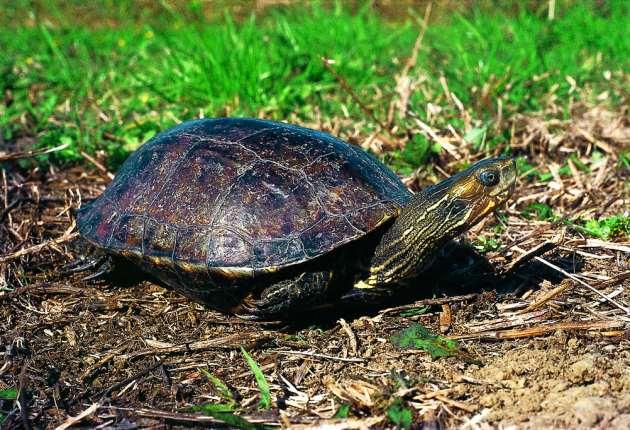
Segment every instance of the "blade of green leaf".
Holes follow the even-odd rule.
[[[258,365],[248,352],[241,346],[241,351],[254,375],[258,386],[260,391],[261,399],[259,405],[261,409],[269,409],[271,406],[271,402],[270,389],[268,384],[262,371]]]
[[[229,401],[234,402],[233,394],[229,388],[217,377],[211,373],[204,369],[199,369],[214,386],[217,391],[217,394],[224,399]]]
[[[18,393],[17,388],[13,387],[14,388],[9,388],[1,390],[0,391],[0,399],[5,400],[13,400],[17,399]]]
[[[439,336],[432,333],[422,325],[417,323],[413,323],[407,328],[402,330],[391,338],[392,343],[399,349],[420,349],[429,352],[433,358],[452,356],[456,355],[460,352],[456,341]]]
[[[233,404],[226,404],[208,403],[199,405],[195,405],[184,409],[189,412],[200,412],[205,414],[214,416],[214,414],[219,413],[230,413],[234,411],[235,407]]]
[[[345,404],[341,404],[333,417],[334,418],[346,418],[349,416],[350,406],[351,405]]]

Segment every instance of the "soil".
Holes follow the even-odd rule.
[[[440,264],[418,291],[374,309],[337,309],[305,315],[295,322],[257,323],[207,309],[146,280],[131,281],[128,274],[95,282],[82,281],[82,274],[62,275],[60,269],[80,253],[72,216],[80,201],[97,196],[110,179],[100,170],[41,168],[7,163],[3,164],[0,215],[0,390],[17,388],[18,398],[0,400],[5,427],[53,428],[69,420],[85,427],[122,428],[169,425],[220,427],[220,420],[189,409],[197,404],[228,402],[205,373],[209,372],[227,385],[237,405],[236,413],[251,423],[297,428],[395,428],[392,412],[397,401],[412,413],[413,428],[630,428],[630,320],[628,316],[630,267],[627,236],[597,241],[558,221],[523,218],[522,211],[533,201],[543,201],[564,217],[596,217],[628,213],[627,172],[614,167],[618,150],[629,143],[627,117],[587,111],[562,127],[552,153],[538,119],[526,119],[517,129],[534,136],[529,162],[543,171],[561,159],[562,147],[569,147],[592,169],[546,183],[522,175],[511,204],[466,235],[465,243],[479,243],[479,237],[496,237],[502,246],[483,255],[490,265],[479,268],[478,257],[467,245]],[[424,350],[397,349],[390,337],[415,322],[459,342],[459,354],[434,359]],[[266,410],[259,408],[260,390],[240,348],[248,349],[270,384],[272,407]],[[609,147],[604,168],[592,161],[593,144],[571,133],[588,122],[589,133]],[[349,406],[348,418],[333,418],[342,404]],[[456,166],[436,159],[443,169],[452,173]]]

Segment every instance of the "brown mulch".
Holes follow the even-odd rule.
[[[522,174],[511,203],[467,234],[467,240],[477,244],[492,237],[502,246],[484,254],[495,270],[461,286],[461,280],[437,279],[435,285],[420,285],[418,294],[375,309],[336,311],[288,323],[255,323],[206,309],[152,283],[83,282],[80,275],[62,275],[59,268],[75,258],[78,248],[71,210],[83,200],[98,196],[110,179],[101,169],[20,168],[13,160],[2,165],[0,187],[0,391],[16,387],[17,399],[0,399],[0,410],[6,427],[53,428],[65,422],[91,426],[131,428],[167,424],[218,426],[221,420],[189,410],[194,405],[226,402],[205,371],[217,376],[234,394],[238,415],[252,423],[297,428],[394,428],[388,411],[399,398],[412,413],[415,425],[475,428],[513,424],[534,428],[559,426],[624,428],[630,419],[630,240],[622,236],[604,240],[589,237],[566,221],[629,213],[629,172],[617,166],[620,149],[630,147],[630,125],[626,116],[598,108],[576,110],[570,121],[556,121],[532,116],[515,118],[513,147],[541,172],[551,171],[553,179],[544,183],[536,176]],[[390,337],[415,321],[435,332],[459,341],[461,354],[433,360],[425,351],[395,349]],[[258,385],[239,348],[249,350],[271,385],[272,409],[260,410]],[[526,219],[522,213],[533,202],[547,203],[561,220]],[[450,149],[463,152],[436,161],[440,169],[452,174],[461,159],[472,157],[453,140]],[[342,403],[350,406],[348,418],[333,418]],[[421,174],[406,179],[412,187],[428,179]],[[589,170],[585,171],[567,159],[572,153]],[[558,168],[567,161],[571,174],[561,175]]]

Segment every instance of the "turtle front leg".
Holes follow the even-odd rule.
[[[334,272],[324,271],[305,272],[291,278],[282,280],[263,289],[259,299],[255,300],[247,300],[241,305],[241,309],[256,319],[262,319],[278,317],[315,306],[325,301],[329,287],[334,277]]]

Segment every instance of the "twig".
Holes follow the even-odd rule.
[[[470,333],[477,333],[486,332],[492,330],[496,331],[497,330],[511,328],[537,322],[544,322],[548,320],[548,309],[542,309],[526,313],[510,313],[505,317],[470,323],[466,325],[466,326]]]
[[[99,370],[107,363],[115,357],[119,355],[127,346],[127,342],[123,341],[117,346],[111,350],[102,358],[97,362],[89,367],[81,374],[80,378],[85,381],[86,380],[93,380]]]
[[[30,430],[32,427],[29,418],[29,406],[27,397],[28,385],[27,363],[25,362],[22,367],[19,377],[19,387],[18,400],[22,425],[25,430]]]
[[[505,274],[512,272],[519,267],[538,256],[543,254],[553,249],[558,245],[558,244],[550,241],[546,241],[527,251],[523,250],[517,246],[512,247],[518,250],[523,254],[508,265],[504,270]]]
[[[40,292],[47,295],[56,294],[69,294],[67,295],[85,294],[85,290],[77,287],[73,287],[69,285],[59,285],[43,282],[41,283],[36,283],[17,288],[11,291],[8,291],[0,295],[0,303],[4,300],[13,298],[27,293]]]
[[[473,293],[464,295],[447,297],[435,299],[426,299],[414,302],[413,304],[399,306],[397,307],[387,308],[379,312],[379,315],[383,315],[387,313],[395,312],[404,310],[408,309],[412,309],[420,306],[424,306],[441,305],[447,303],[465,301],[472,300],[477,298],[482,295],[479,293]]]
[[[457,152],[457,148],[449,142],[445,138],[440,136],[427,124],[419,118],[419,116],[412,111],[408,111],[409,115],[413,118],[418,126],[432,139],[448,152],[451,156],[457,160],[459,160],[463,157]]]
[[[442,312],[439,313],[439,323],[440,333],[444,333],[448,332],[451,327],[452,323],[452,312],[450,306],[447,304],[442,304]]]
[[[389,132],[388,127],[378,119],[372,110],[366,106],[356,94],[344,77],[339,74],[331,65],[331,60],[321,57],[322,62],[328,71],[335,77],[342,87],[359,106],[363,111],[363,112],[369,116],[385,131]]]
[[[76,416],[72,417],[68,417],[64,423],[55,428],[55,430],[65,430],[70,427],[81,421],[87,417],[91,416],[101,406],[97,403],[94,403],[89,407]]]
[[[456,401],[448,398],[442,395],[437,395],[439,396],[435,396],[436,399],[442,402],[457,408],[466,411],[464,412],[472,413],[476,411],[477,407],[474,405],[469,405],[462,402]]]
[[[619,243],[608,242],[596,239],[587,239],[585,244],[577,246],[581,248],[601,248],[619,251],[627,253],[630,253],[630,247],[623,244]]]
[[[156,418],[170,421],[192,423],[215,424],[223,424],[224,422],[207,415],[183,413],[171,412],[158,410],[144,409],[133,410],[139,417]]]
[[[537,256],[533,258],[542,263],[577,282],[584,286],[593,292],[599,295],[620,309],[629,316],[630,314],[630,309],[629,309],[613,299],[591,286],[589,284],[559,267],[555,265],[540,257]],[[517,249],[522,251],[518,246]]]
[[[504,248],[497,252],[494,252],[487,254],[490,259],[494,258],[498,256],[507,254],[514,246],[519,245],[533,237],[541,237],[546,231],[555,226],[552,224],[547,224],[535,229],[528,234],[507,244]]]
[[[142,350],[118,356],[122,360],[132,360],[146,355],[163,354],[172,354],[196,352],[217,349],[237,349],[241,346],[253,346],[273,338],[273,334],[269,332],[261,332],[263,333],[246,334],[238,333],[222,337],[195,342],[158,348],[153,348]]]
[[[366,361],[361,358],[348,358],[338,357],[322,354],[310,352],[302,351],[273,350],[273,352],[286,355],[299,355],[319,358],[345,362],[358,363],[362,363]]]
[[[342,318],[338,321],[342,328],[346,333],[349,339],[349,340],[353,355],[356,356],[358,350],[357,339],[354,333],[348,323]]]
[[[516,313],[526,313],[530,312],[539,308],[549,301],[558,296],[572,286],[571,282],[567,279],[565,279],[556,287],[544,294],[537,300],[528,305],[526,308],[519,311]]]
[[[296,430],[366,430],[372,428],[377,424],[381,423],[385,418],[382,416],[372,416],[374,417],[362,418],[350,418],[341,420],[337,419],[328,419],[320,420],[316,422],[308,424],[291,424],[290,428]]]
[[[398,104],[402,114],[406,114],[408,110],[408,101],[411,90],[411,84],[409,78],[409,73],[414,66],[416,65],[419,52],[421,48],[424,37],[428,28],[428,23],[430,16],[433,3],[429,2],[426,7],[424,16],[420,30],[413,46],[411,55],[408,59],[401,73],[396,80],[396,84],[397,92],[399,96],[399,102],[397,103],[395,99],[392,99],[389,106],[387,120],[388,128],[392,126],[394,115],[394,111],[396,104]],[[398,91],[400,87],[401,83],[408,83],[404,86],[407,91]]]
[[[94,165],[98,170],[102,172],[111,180],[114,178],[114,175],[105,168],[105,166],[85,152],[84,151],[80,151],[80,153],[83,157]]]
[[[416,64],[419,51],[422,45],[423,40],[425,35],[428,28],[428,23],[431,13],[433,3],[429,2],[426,7],[425,12],[422,23],[422,27],[415,42],[413,47],[411,56],[406,63],[401,75],[408,75],[410,71]]]
[[[560,330],[572,331],[583,330],[599,330],[621,328],[625,327],[624,323],[620,321],[570,321],[546,325],[542,325],[523,329],[514,329],[494,331],[494,330],[482,332],[458,335],[448,337],[452,339],[474,339],[483,340],[481,339],[494,340],[516,339],[540,336]]]
[[[104,396],[108,395],[119,388],[128,384],[144,376],[150,372],[163,365],[163,362],[158,362],[151,366],[150,366],[123,380],[118,382],[94,395],[93,397],[100,398]]]
[[[60,244],[71,240],[78,236],[78,232],[74,232],[76,225],[74,219],[70,226],[60,237],[35,245],[31,247],[22,249],[13,253],[8,254],[0,256],[0,264],[32,253],[38,252],[47,247]]]
[[[40,149],[10,153],[0,152],[0,162],[5,161],[29,158],[39,155],[60,151],[68,147],[70,143],[66,143],[52,148]]]

